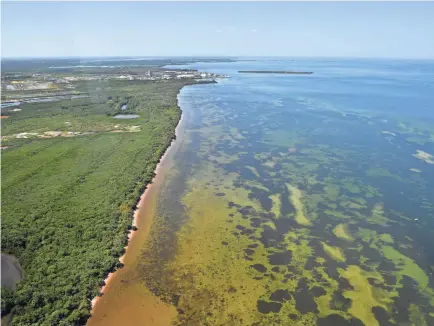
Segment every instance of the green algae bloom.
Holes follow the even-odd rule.
[[[381,234],[379,237],[380,240],[386,243],[390,243],[388,244],[394,243],[394,241],[391,235],[389,234],[384,233],[385,234]]]
[[[374,326],[380,326],[372,311],[372,308],[380,306],[386,309],[386,305],[375,298],[373,287],[368,281],[368,277],[375,277],[380,278],[380,275],[374,275],[371,273],[364,272],[359,266],[351,265],[344,270],[340,269],[339,272],[342,277],[346,278],[354,289],[349,291],[345,291],[343,295],[347,298],[351,300],[351,306],[348,312],[362,321],[365,325]]]
[[[298,188],[293,186],[289,184],[287,184],[288,190],[289,190],[291,194],[290,196],[290,200],[296,211],[296,219],[297,223],[303,226],[309,226],[312,224],[311,223],[304,213],[304,207],[302,201],[301,203],[302,193]]]
[[[280,217],[281,213],[281,201],[280,194],[274,194],[270,196],[270,198],[272,201],[272,211],[278,219]]]
[[[333,234],[334,232],[335,236],[341,239],[352,242],[354,239],[350,233],[346,224],[338,224],[333,230]]]
[[[337,261],[344,262],[345,262],[346,259],[345,256],[340,248],[329,245],[323,242],[322,241],[322,245],[325,252],[329,257]]]
[[[427,288],[428,284],[428,277],[424,271],[410,258],[404,255],[391,246],[382,246],[381,250],[385,257],[393,263],[398,270],[398,275],[405,275],[411,278],[416,281],[421,289]]]

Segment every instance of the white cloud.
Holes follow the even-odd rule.
[[[216,30],[217,33],[221,33],[223,31],[219,29]]]
[[[256,29],[252,29],[251,32],[256,32],[257,30]]]

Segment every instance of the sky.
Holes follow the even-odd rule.
[[[10,2],[1,1],[1,57],[109,56],[289,56],[330,57],[419,58],[434,59],[434,2]]]

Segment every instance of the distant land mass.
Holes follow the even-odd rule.
[[[313,72],[297,71],[282,71],[276,70],[278,71],[270,70],[241,70],[243,71],[238,71],[238,73],[254,73],[273,74],[303,74],[301,75],[309,74],[307,75],[313,74]]]

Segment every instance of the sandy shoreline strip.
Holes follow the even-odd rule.
[[[181,116],[177,126],[175,130],[175,137],[160,159],[154,171],[155,176],[150,183],[148,183],[143,193],[140,198],[136,209],[133,214],[132,226],[137,226],[137,222],[140,210],[144,205],[145,201],[156,178],[160,169],[162,164],[167,157],[170,149],[174,147],[174,144],[177,139],[180,126],[184,115],[181,110]],[[128,246],[137,231],[131,229],[128,235],[128,241],[125,252],[119,259],[120,263],[124,263],[124,259],[128,251]],[[109,284],[110,280],[112,280],[116,271],[109,273],[104,281],[104,285],[100,288],[100,293],[103,294],[105,289]],[[102,296],[97,296],[92,299],[91,304],[91,313],[92,315],[95,306]],[[178,107],[180,107],[178,100]]]

